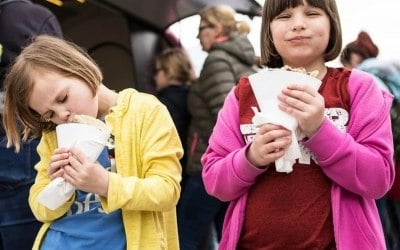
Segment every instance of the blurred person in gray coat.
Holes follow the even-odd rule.
[[[227,207],[227,203],[222,202],[206,193],[201,175],[202,167],[200,160],[208,145],[208,141],[217,118],[217,114],[223,105],[225,97],[238,82],[241,77],[255,73],[256,58],[254,49],[247,37],[251,27],[246,23],[236,21],[235,16],[236,12],[230,7],[225,5],[217,5],[204,9],[199,13],[201,17],[198,36],[203,50],[208,53],[197,81],[193,82],[190,88],[188,99],[188,106],[191,117],[188,139],[188,159],[186,169],[187,180],[183,188],[178,208],[178,227],[181,250],[213,249],[215,241],[209,238],[214,231],[218,242],[220,240],[223,220]]]

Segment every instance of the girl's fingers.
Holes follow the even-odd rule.
[[[311,90],[308,91],[296,89],[291,89],[287,88],[282,91],[282,94],[278,95],[278,99],[290,105],[291,106],[298,107],[302,107],[301,105],[305,104],[309,104],[313,103],[318,94],[318,93],[315,92]]]
[[[299,92],[297,93],[303,92],[301,93],[306,93],[311,96],[314,97],[316,97],[318,95],[318,91],[314,89],[307,85],[293,84],[294,85],[290,85],[282,91],[291,91],[291,90]]]
[[[285,149],[289,146],[291,142],[290,131],[283,129],[279,129],[281,130],[277,130],[269,131],[263,135],[257,135],[255,139],[249,149],[249,154],[247,155],[250,162],[254,165],[258,167],[266,166],[284,155]],[[274,136],[269,137],[268,133],[269,134],[281,135],[276,137]],[[275,139],[268,140],[273,137]],[[264,139],[268,137],[268,139]]]
[[[50,162],[55,162],[60,161],[64,159],[67,159],[69,155],[69,153],[68,152],[64,152],[62,153],[57,153],[52,155],[50,160],[52,161]]]
[[[80,162],[78,163],[84,164],[86,162],[86,158],[87,158],[85,153],[84,153],[80,150],[76,148],[72,148],[71,147],[70,152],[73,157],[74,158],[78,161]]]

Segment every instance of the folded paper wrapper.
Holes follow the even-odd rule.
[[[106,145],[110,134],[109,132],[102,131],[95,127],[86,124],[72,123],[65,124],[57,125],[56,130],[58,143],[58,147],[69,148],[74,147],[85,153],[88,160],[92,162],[95,162]],[[75,191],[75,187],[66,181],[61,177],[57,177],[48,184],[41,192],[38,197],[39,202],[43,205],[52,210],[55,210],[71,198]]]
[[[279,109],[278,95],[282,92],[283,89],[292,84],[300,84],[307,85],[318,91],[321,81],[316,78],[300,72],[288,71],[277,69],[267,69],[249,76],[249,80],[259,106],[260,112],[254,107],[253,110],[255,114],[252,121],[254,125],[258,127],[264,124],[269,123],[282,126],[291,131],[292,131],[292,142],[286,150],[283,156],[275,161],[276,172],[282,172],[289,173],[293,171],[293,166],[296,161],[301,155],[300,147],[298,143],[299,134],[297,135],[298,122],[295,118]]]

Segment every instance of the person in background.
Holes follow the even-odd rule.
[[[166,106],[171,115],[178,132],[184,151],[184,155],[180,161],[182,168],[182,177],[181,186],[183,187],[186,179],[185,174],[185,169],[187,149],[186,145],[190,116],[187,105],[187,98],[190,84],[193,80],[193,69],[189,57],[182,48],[168,48],[163,51],[157,56],[155,61],[156,69],[154,78],[155,80],[157,95],[158,99]]]
[[[292,173],[276,172],[275,161],[284,156],[285,150],[292,142],[291,131],[281,126],[269,123],[256,127],[252,121],[254,109],[258,104],[248,78],[242,78],[238,86],[229,93],[219,114],[206,152],[202,158],[204,184],[208,193],[221,200],[230,202],[225,218],[220,249],[339,249],[344,250],[365,249],[386,250],[383,232],[375,201],[388,191],[394,180],[393,149],[390,115],[390,109],[393,97],[390,93],[380,89],[369,74],[355,69],[326,67],[326,63],[340,55],[342,41],[339,15],[335,0],[299,0],[293,1],[267,0],[263,8],[261,35],[261,54],[263,66],[278,69],[284,66],[294,68],[303,68],[306,72],[319,71],[316,77],[322,81],[319,91],[292,81],[277,97],[279,109],[297,119],[302,138],[298,138],[302,156],[294,163]],[[265,85],[275,84],[265,78]]]
[[[344,67],[355,68],[359,67],[361,63],[365,63],[367,59],[372,61],[376,60],[379,53],[379,49],[377,45],[373,41],[369,34],[365,31],[361,31],[358,35],[356,40],[349,43],[344,47],[342,51],[340,56],[340,60]]]
[[[380,87],[391,92],[395,98],[391,112],[393,137],[395,152],[395,163],[396,175],[393,185],[385,197],[377,200],[378,209],[383,225],[387,247],[388,250],[400,249],[400,60],[384,60],[378,58],[379,53],[379,49],[367,32],[361,31],[358,35],[356,40],[346,45],[343,50],[340,56],[340,60],[344,66],[351,68],[356,68],[372,74]]]
[[[355,68],[372,74],[379,85],[381,87],[392,92],[396,99],[400,99],[400,61],[394,60],[386,60],[378,59],[379,49],[373,41],[368,33],[362,30],[355,41],[351,42],[344,47],[340,56],[340,60],[344,67]]]
[[[108,249],[112,250],[171,249],[179,249],[175,209],[180,195],[181,167],[179,161],[183,153],[182,146],[172,119],[164,105],[153,95],[140,93],[133,89],[125,89],[118,93],[111,90],[102,83],[102,74],[99,68],[88,54],[75,44],[58,38],[41,35],[26,47],[16,59],[5,79],[5,97],[3,121],[9,146],[14,146],[17,151],[21,149],[21,142],[42,135],[38,148],[40,159],[35,168],[39,171],[29,195],[29,204],[36,218],[44,223],[36,239],[33,249]],[[76,115],[85,115],[105,121],[111,132],[111,139],[105,150],[106,156],[96,162],[91,162],[84,153],[74,148],[58,148],[55,126],[72,121]],[[53,179],[61,177],[77,189],[72,197],[53,211],[39,203],[39,194]]]
[[[29,189],[34,182],[36,174],[33,166],[40,160],[36,150],[39,139],[28,141],[23,144],[19,153],[15,153],[15,148],[6,148],[6,142],[5,133],[2,126],[0,126],[0,250],[24,250],[31,249],[37,233],[42,223],[36,220],[29,207],[28,201]],[[63,37],[60,25],[57,19],[51,11],[44,7],[26,0],[15,1],[11,0],[0,0],[0,45],[2,48],[2,53],[0,53],[0,85],[3,89],[3,83],[6,72],[23,47],[34,37],[40,34],[46,34],[62,38]],[[1,98],[1,112],[3,114],[3,102]]]
[[[216,121],[217,114],[221,107],[228,92],[237,84],[240,77],[254,73],[256,58],[254,49],[247,37],[249,26],[246,22],[238,22],[235,18],[235,12],[231,7],[224,5],[217,5],[203,9],[200,13],[200,23],[198,37],[203,50],[208,53],[198,79],[191,86],[188,98],[188,106],[191,117],[188,144],[188,160],[186,168],[188,177],[182,193],[178,209],[178,226],[181,250],[187,250],[204,248],[213,249],[215,241],[211,235],[216,235],[219,241],[222,229],[222,223],[226,210],[227,204],[209,195],[205,191],[201,176],[202,166],[200,160],[201,155],[205,152],[212,129]]]

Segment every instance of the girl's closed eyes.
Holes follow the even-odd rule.
[[[64,90],[56,99],[56,103],[59,104],[63,104],[67,102],[68,98],[67,90]],[[44,114],[42,116],[44,120],[49,121],[54,117],[54,111],[49,110]]]
[[[38,147],[39,158],[36,164],[37,176],[29,189],[29,205],[36,219],[44,223],[31,249],[82,249],[90,245],[92,249],[107,248],[120,249],[151,249],[161,245],[165,249],[178,249],[178,236],[175,209],[180,193],[181,167],[179,161],[183,154],[182,145],[169,112],[163,104],[148,94],[143,94],[133,89],[126,89],[117,93],[102,84],[103,76],[99,68],[88,55],[74,44],[63,39],[43,35],[37,37],[20,53],[5,80],[3,121],[8,147],[14,146],[17,153],[22,147],[22,143],[33,138],[41,137]],[[117,128],[112,130],[111,147],[104,147],[100,156],[95,162],[88,158],[86,150],[80,150],[74,146],[70,148],[59,147],[56,128],[60,124],[71,122],[78,115],[83,115],[98,119],[104,119],[109,128]],[[45,206],[38,198],[47,184],[60,177],[62,189],[67,182],[74,187],[72,196],[59,207],[54,209]],[[50,194],[56,196],[71,195],[59,190],[54,190]],[[163,235],[150,240],[148,235]],[[155,194],[154,189],[164,190]],[[119,170],[110,173],[110,168]],[[151,176],[147,176],[146,172],[152,172]],[[79,224],[85,227],[70,226]]]

